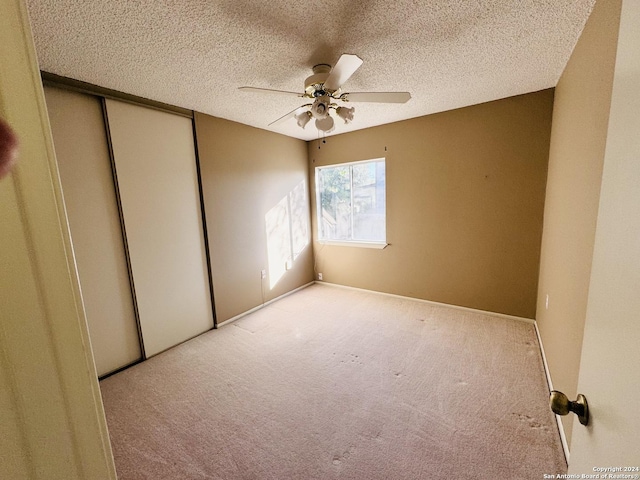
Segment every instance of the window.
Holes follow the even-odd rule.
[[[316,168],[316,182],[318,230],[319,241],[356,244],[363,246],[386,246],[386,199],[385,158]]]

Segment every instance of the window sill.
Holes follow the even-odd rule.
[[[325,240],[321,240],[317,242],[322,245],[341,246],[350,247],[365,248],[378,249],[382,249],[386,248],[389,244],[385,242],[374,242],[352,241],[339,241]]]

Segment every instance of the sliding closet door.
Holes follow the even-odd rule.
[[[140,322],[146,355],[151,356],[212,328],[213,316],[210,297],[192,126],[192,119],[114,100],[105,100],[110,134],[137,302]]]
[[[96,367],[100,376],[139,360],[141,353],[119,215],[112,174],[101,102],[98,98],[83,94],[47,87],[45,93],[68,217]]]

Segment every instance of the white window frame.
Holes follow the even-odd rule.
[[[325,245],[343,246],[378,249],[383,249],[388,246],[386,239],[387,210],[386,205],[386,157],[381,157],[358,161],[341,163],[319,166],[315,168],[315,185],[317,229],[317,233],[318,243]],[[321,227],[322,211],[321,192],[319,186],[319,172],[324,169],[349,166],[360,164],[370,163],[385,161],[385,239],[378,241],[350,240],[331,240],[321,239]],[[351,186],[350,190],[351,194],[351,206],[353,206],[353,178],[350,173],[350,178]],[[353,225],[353,213],[351,213],[351,221]]]

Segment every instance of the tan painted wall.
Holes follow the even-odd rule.
[[[267,235],[267,214],[301,183],[307,189],[307,154],[305,142],[207,115],[196,113],[195,117],[211,258],[217,319],[220,323],[313,280],[311,244],[306,246],[294,262],[292,268],[285,273],[271,289],[271,281],[280,265],[270,268]],[[304,203],[304,221],[309,222],[308,198]],[[261,280],[261,269],[267,270],[268,278]]]
[[[530,318],[535,315],[539,254],[553,96],[552,89],[327,138],[326,144],[309,142],[310,178],[314,179],[314,167],[386,156],[387,188],[387,242],[391,245],[382,250],[314,244],[317,258],[316,270],[329,282]],[[315,190],[312,192],[313,231],[316,236]]]
[[[574,400],[576,393],[588,293],[602,171],[608,124],[621,2],[616,0],[608,2],[597,2],[592,14],[556,88],[551,138],[539,281],[537,320],[554,388],[561,390]],[[563,418],[565,432],[570,442],[572,415]],[[549,297],[548,310],[545,305],[547,293]]]

